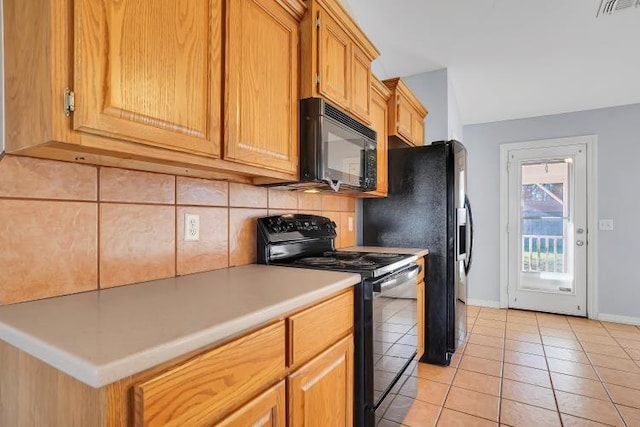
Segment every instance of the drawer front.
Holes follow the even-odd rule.
[[[136,426],[209,426],[231,409],[239,406],[274,382],[285,375],[285,329],[284,320],[276,323],[207,352],[148,381],[134,386],[134,413]]]
[[[426,266],[425,263],[425,259],[424,257],[420,257],[419,259],[418,257],[417,263],[421,268],[421,269],[417,277],[417,281],[418,283],[424,281],[426,271],[425,270]]]
[[[327,348],[352,331],[354,319],[353,302],[353,289],[349,291],[320,304],[303,311],[288,318],[290,339],[289,358],[289,366],[298,365],[305,362]]]

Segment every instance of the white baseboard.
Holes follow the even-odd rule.
[[[635,325],[640,325],[640,317],[636,317],[617,315],[602,313],[598,313],[598,320],[603,321]]]
[[[498,301],[484,300],[476,299],[472,299],[468,298],[466,302],[468,304],[466,305],[478,306],[494,308],[500,308],[500,302]]]

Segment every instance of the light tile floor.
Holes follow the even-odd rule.
[[[583,318],[515,310],[503,310],[469,306],[468,311],[468,332],[466,344],[457,351],[449,368],[417,363],[386,400],[379,427],[404,426],[547,426],[640,426],[640,327],[588,320]]]

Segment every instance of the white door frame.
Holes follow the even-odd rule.
[[[583,143],[587,145],[587,284],[587,316],[591,319],[598,319],[598,300],[597,259],[598,237],[597,202],[597,135],[587,135],[583,136],[501,144],[500,149],[500,308],[508,308],[508,278],[509,274],[508,239],[507,229],[509,212],[508,197],[508,172],[507,168],[508,154],[509,150],[553,147]]]

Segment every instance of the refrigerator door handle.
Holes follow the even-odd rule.
[[[466,259],[464,263],[465,270],[465,274],[468,275],[471,267],[472,259],[474,232],[473,218],[472,211],[469,200],[467,196],[465,196],[465,207],[467,214],[469,229],[467,251],[467,255]]]
[[[467,229],[468,223],[468,216],[466,206],[463,208],[456,208],[456,224],[457,228],[456,239],[456,249],[457,253],[456,260],[459,261],[466,261],[468,252],[468,233]]]

